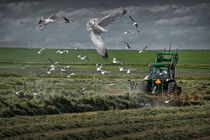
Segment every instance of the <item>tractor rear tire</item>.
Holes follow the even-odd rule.
[[[168,85],[168,94],[173,93],[175,92],[176,88],[176,82],[172,81],[174,82],[169,82]]]
[[[151,86],[149,82],[150,81],[142,81],[141,85],[141,89],[144,93],[148,93],[151,92]]]

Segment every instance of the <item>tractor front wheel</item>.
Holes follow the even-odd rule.
[[[176,82],[169,82],[168,85],[168,94],[173,93],[175,92],[176,88]]]

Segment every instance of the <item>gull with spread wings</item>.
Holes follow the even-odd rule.
[[[90,36],[93,43],[96,47],[97,52],[105,59],[108,59],[108,54],[104,44],[103,40],[102,40],[100,35],[103,33],[105,33],[109,31],[104,28],[105,27],[113,22],[128,12],[125,10],[118,10],[114,12],[113,13],[102,18],[101,19],[95,18],[92,19],[87,22],[87,30],[90,31],[91,31]]]
[[[65,23],[71,23],[71,21],[65,17],[59,16],[55,15],[57,14],[52,14],[52,15],[47,18],[48,19],[43,18],[43,16],[41,16],[37,27],[37,28],[35,29],[40,30],[42,31],[44,28],[44,26],[54,22],[58,22],[56,21],[60,22]]]
[[[133,24],[136,28],[137,32],[141,32],[139,30],[139,25],[130,15],[129,17],[133,23]]]

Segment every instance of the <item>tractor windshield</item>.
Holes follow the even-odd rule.
[[[169,68],[167,67],[150,67],[149,72],[149,77],[153,79],[158,79],[156,78],[164,79],[169,78]]]

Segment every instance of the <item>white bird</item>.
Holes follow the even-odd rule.
[[[129,89],[132,90],[134,89],[136,84],[135,83],[134,81],[128,80],[129,84]]]
[[[36,89],[35,88],[35,84],[34,82],[34,86],[32,90],[33,90],[33,94],[34,96],[38,95],[38,93]]]
[[[164,103],[168,103],[174,100],[174,98],[166,101],[164,101]]]
[[[21,92],[24,90],[19,90],[19,92],[16,88],[16,86],[14,86],[15,95],[19,97],[23,97],[25,95]]]
[[[58,61],[55,62],[55,64],[53,60],[48,58],[48,62],[49,60],[51,64],[50,67],[51,67],[51,71],[55,70],[55,65],[61,63]]]
[[[96,69],[97,71],[101,71],[102,69],[102,68],[106,65],[102,64],[99,66],[97,63],[96,65]]]
[[[109,71],[101,70],[101,73],[102,75],[107,74],[112,72],[110,71]]]
[[[127,11],[125,10],[117,10],[117,11],[100,19],[96,18],[94,18],[88,21],[87,26],[87,30],[90,31],[91,31],[90,36],[92,41],[95,46],[97,51],[104,59],[108,59],[108,54],[106,48],[105,48],[103,40],[102,40],[100,35],[103,33],[105,33],[109,31],[104,28],[105,27],[113,22],[120,17],[127,13]]]
[[[66,71],[61,71],[64,72],[66,74],[67,78],[69,78],[73,75],[75,75],[75,73],[70,73],[70,74]]]
[[[47,48],[41,48],[37,53],[37,54],[41,54],[41,52],[45,49]]]
[[[135,32],[129,31],[125,31],[124,34],[133,34]]]
[[[65,66],[63,66],[60,64],[58,65],[61,65],[61,71],[64,71],[62,72],[66,71],[66,68],[70,68],[70,66],[69,65]]]
[[[38,25],[36,29],[38,30],[42,30],[41,31],[45,28],[43,27],[49,24],[57,21],[65,23],[71,23],[71,21],[70,20],[66,18],[61,16],[62,17],[55,15],[57,14],[53,14],[46,19],[42,18],[44,17],[42,15],[39,21]]]
[[[79,56],[76,57],[82,60],[86,60],[85,59],[89,60],[90,59],[86,56],[77,55]]]
[[[42,67],[44,68],[48,68],[47,69],[46,73],[49,74],[51,74],[51,70],[52,72],[53,70],[46,66]]]
[[[124,63],[120,61],[115,58],[114,57],[112,62],[115,64],[122,64],[123,66]]]
[[[148,47],[146,46],[141,50],[139,50],[139,54],[143,53],[143,51]]]
[[[137,32],[141,32],[139,30],[139,25],[130,15],[129,17],[133,23],[133,24],[136,28]]]
[[[65,53],[69,53],[69,51],[67,50],[62,51]]]
[[[126,49],[130,49],[131,47],[128,42],[124,41],[124,42],[126,45]]]
[[[126,71],[127,67],[126,66],[120,67],[119,65],[119,71]]]
[[[25,69],[26,67],[30,67],[30,65],[26,65],[20,64],[21,69]]]
[[[131,71],[135,71],[137,69],[128,69],[127,72],[127,74],[130,74]]]

